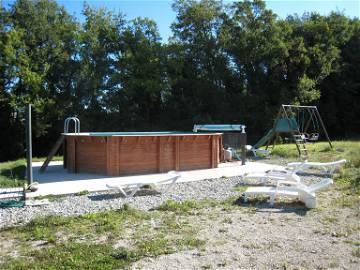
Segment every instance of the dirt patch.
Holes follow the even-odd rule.
[[[6,261],[6,257],[10,257],[15,258],[19,256],[19,252],[16,249],[16,241],[11,239],[5,239],[4,237],[0,237],[0,264]]]
[[[155,258],[146,258],[135,263],[132,268],[161,269],[237,269],[241,268],[274,269],[310,268],[322,269],[327,268],[358,269],[360,261],[356,251],[359,247],[359,213],[355,210],[347,208],[334,208],[330,206],[332,192],[326,192],[322,197],[319,209],[308,211],[301,204],[288,206],[281,204],[271,208],[266,202],[255,207],[240,207],[234,210],[226,211],[218,207],[214,209],[210,213],[205,211],[200,214],[201,218],[194,218],[191,222],[193,227],[199,226],[203,228],[199,233],[198,237],[207,241],[205,248],[198,250],[184,251]]]

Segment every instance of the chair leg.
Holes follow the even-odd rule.
[[[164,193],[167,193],[175,184],[178,178],[177,176],[172,182],[171,180],[171,184],[170,182],[167,187],[164,191]]]
[[[273,206],[275,202],[275,194],[271,194],[273,195],[270,195],[270,205]]]
[[[128,197],[128,196],[123,187],[121,186],[115,186],[105,185],[111,190],[115,190],[119,192],[126,197]]]
[[[136,193],[141,187],[141,185],[137,185],[127,197],[133,197]]]
[[[120,187],[117,187],[120,192],[126,197],[128,197],[128,195],[123,188],[119,186]]]

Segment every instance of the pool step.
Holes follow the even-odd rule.
[[[46,172],[45,171],[48,165],[56,153],[57,153],[61,146],[64,141],[65,137],[66,136],[61,135],[60,136],[51,150],[49,154],[40,169],[40,173]]]

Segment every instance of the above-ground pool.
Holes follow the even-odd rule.
[[[64,164],[65,168],[70,172],[83,173],[92,173],[105,174],[111,176],[166,172],[172,170],[186,170],[212,168],[216,168],[220,161],[220,157],[222,146],[222,133],[150,132],[95,132],[91,133],[64,133],[65,139]]]

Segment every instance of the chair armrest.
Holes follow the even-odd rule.
[[[295,187],[299,186],[299,183],[298,182],[290,181],[283,180],[279,180],[277,183],[277,187],[286,186],[295,186]]]
[[[286,174],[290,171],[288,171],[285,169],[271,169],[264,172],[267,173],[281,173]]]

